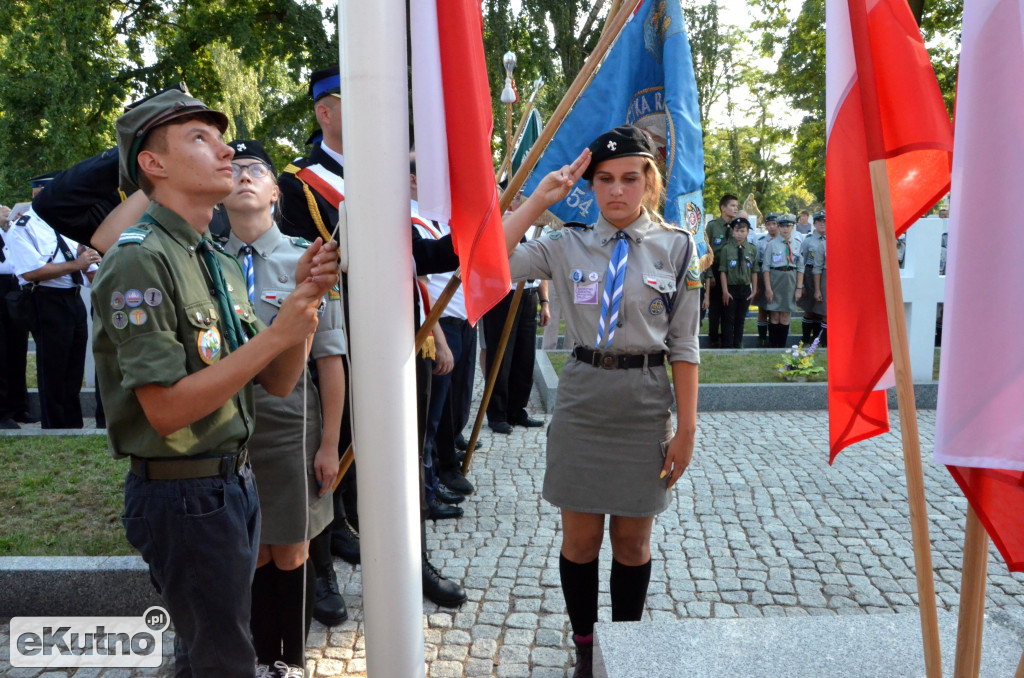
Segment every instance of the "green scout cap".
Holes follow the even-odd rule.
[[[138,170],[137,159],[140,147],[148,134],[154,129],[162,125],[168,124],[179,118],[200,113],[209,114],[222,134],[228,128],[228,119],[223,113],[209,109],[204,103],[192,97],[183,82],[177,86],[168,89],[129,105],[122,116],[118,118],[116,125],[119,155],[119,183],[122,190],[128,192],[138,188],[137,175]]]

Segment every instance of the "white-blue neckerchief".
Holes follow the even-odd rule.
[[[600,348],[606,334],[605,348],[610,346],[614,337],[623,290],[624,277],[627,266],[629,238],[624,231],[619,231],[615,236],[618,241],[610,259],[602,300],[601,314],[595,347]]]

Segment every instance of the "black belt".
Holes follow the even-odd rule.
[[[220,477],[227,479],[241,471],[248,460],[248,451],[244,447],[240,452],[230,455],[185,457],[179,458],[151,458],[131,457],[131,472],[143,480],[181,480],[211,477]]]
[[[794,271],[798,270],[797,267],[791,266],[787,267],[777,268],[772,268],[769,270],[785,272],[790,271]]]
[[[39,285],[35,285],[34,288],[30,285],[26,285],[21,287],[24,289],[32,288],[37,293],[42,292],[63,295],[76,295],[80,293],[80,286],[76,286],[68,288],[61,288]]]
[[[440,323],[449,325],[460,326],[467,324],[468,320],[454,317],[442,317],[439,321]]]
[[[665,352],[646,354],[634,354],[612,353],[596,351],[578,345],[573,351],[574,357],[581,362],[604,369],[623,369],[659,366],[665,362]]]

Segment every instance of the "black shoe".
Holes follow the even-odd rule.
[[[593,674],[592,664],[593,660],[593,644],[592,643],[576,643],[576,660],[573,678],[592,678]]]
[[[496,433],[503,434],[511,434],[513,430],[512,426],[506,422],[496,422],[488,424],[489,428]]]
[[[345,603],[339,591],[336,575],[332,567],[325,576],[317,578],[316,582],[317,588],[313,616],[316,620],[329,627],[339,625],[348,619],[348,615]]]
[[[13,418],[15,422],[22,423],[31,424],[38,423],[41,421],[39,417],[34,416],[26,411],[18,412],[14,414]]]
[[[0,430],[15,430],[21,428],[19,424],[15,420],[11,418],[4,418],[0,420]]]
[[[526,414],[511,421],[512,424],[519,426],[530,428],[543,426],[544,424],[543,420],[535,419]]]
[[[438,477],[440,482],[450,490],[464,495],[468,495],[474,493],[474,488],[472,484],[460,471],[452,469],[453,470],[443,470],[439,472]]]
[[[468,453],[465,451],[456,450],[455,456],[460,466],[464,461]]]
[[[451,505],[440,502],[436,498],[429,504],[427,517],[432,520],[438,520],[455,519],[463,516],[464,512],[461,507]]]
[[[463,494],[451,490],[442,483],[439,483],[437,490],[435,491],[435,495],[439,501],[445,504],[454,505],[460,504],[464,501],[465,497]]]
[[[359,538],[345,520],[341,520],[341,527],[332,530],[330,547],[331,553],[354,565],[359,564],[361,559]]]
[[[461,434],[455,439],[455,446],[458,450],[465,451],[468,449],[468,440]],[[478,440],[475,445],[474,449],[479,449],[483,444]]]
[[[467,596],[460,585],[444,577],[424,556],[422,560],[422,579],[423,593],[425,597],[441,607],[457,608],[467,601]]]

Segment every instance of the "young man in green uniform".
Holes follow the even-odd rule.
[[[751,301],[757,294],[757,281],[759,270],[757,247],[746,240],[750,226],[746,218],[736,218],[729,225],[733,238],[722,247],[719,278],[723,308],[723,348],[741,348],[744,329],[744,322]]]
[[[320,300],[338,280],[336,248],[316,242],[301,260],[295,276],[302,282],[284,303],[272,328],[265,328],[252,310],[239,264],[212,245],[206,234],[215,205],[233,190],[232,149],[221,141],[228,120],[181,90],[168,90],[134,105],[117,122],[122,190],[139,186],[152,201],[141,220],[123,233],[106,257],[93,285],[93,307],[97,310],[94,342],[99,388],[107,405],[109,446],[115,458],[131,457],[126,481],[124,522],[127,538],[149,564],[152,579],[169,612],[176,631],[177,676],[253,677],[256,659],[249,633],[250,589],[259,543],[260,509],[245,445],[253,430],[253,379],[273,394],[284,396],[292,390],[305,364],[307,339],[315,331]]]
[[[720,216],[708,223],[705,229],[705,237],[714,256],[714,261],[705,276],[705,299],[703,305],[708,311],[709,326],[708,331],[709,348],[722,348],[720,333],[723,311],[721,300],[721,290],[718,289],[720,268],[719,261],[721,249],[728,241],[730,236],[729,225],[739,214],[739,201],[737,196],[725,193],[721,198],[719,204]]]

